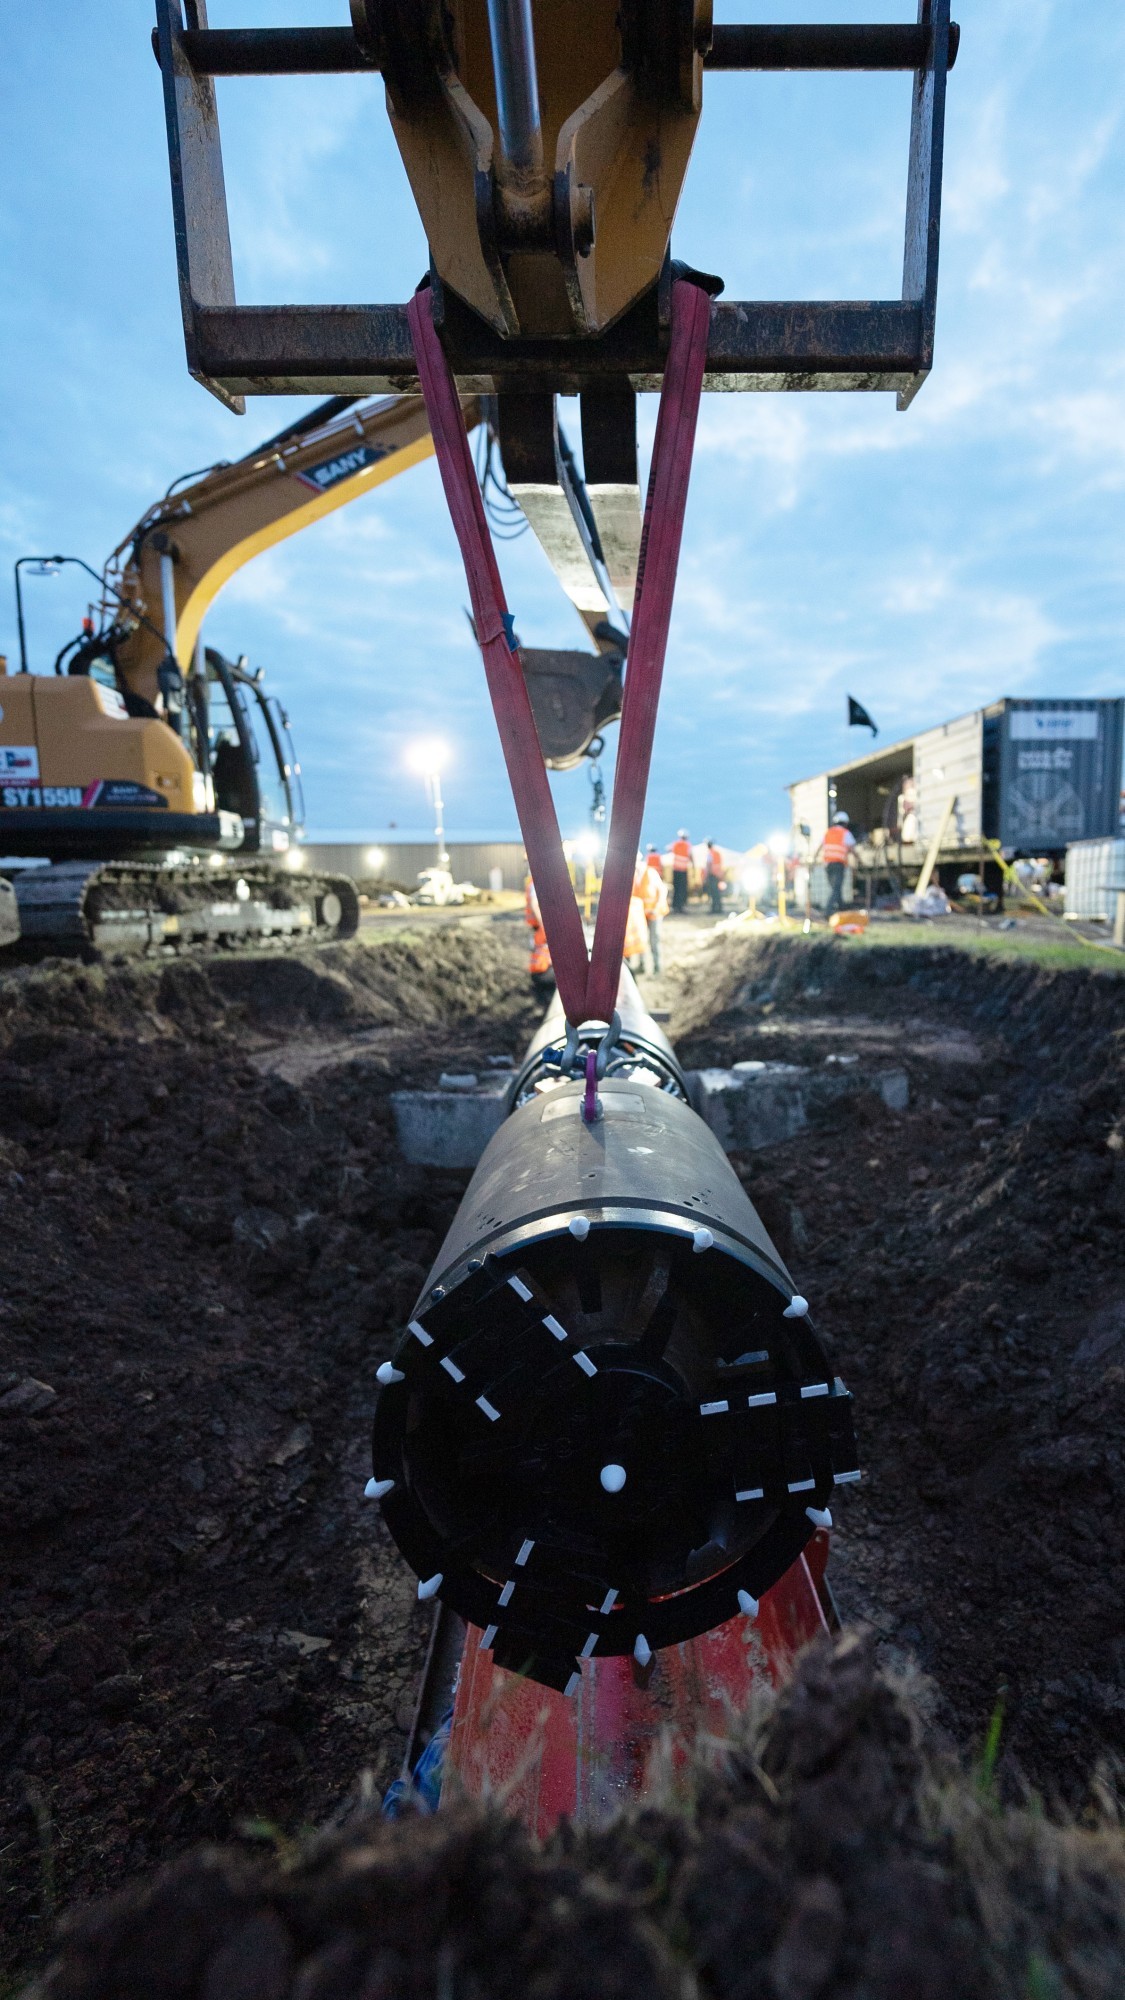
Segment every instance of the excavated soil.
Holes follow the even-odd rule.
[[[532,1026],[518,924],[476,924],[290,959],[222,959],[160,969],[36,967],[0,979],[0,1859],[4,1964],[26,1970],[46,1954],[50,1916],[206,1841],[242,1839],[232,1855],[188,1857],[158,1887],[74,1931],[50,1995],[297,1995],[670,1992],[753,1995],[1112,1994],[1124,1990],[1119,1835],[1056,1834],[1041,1818],[1002,1820],[996,1799],[1110,1807],[1125,1742],[1125,1249],[1125,985],[1112,971],[1052,972],[948,950],[722,938],[683,965],[671,1029],[688,1064],[849,1056],[909,1071],[911,1107],[896,1114],[862,1091],[801,1137],[737,1163],[855,1393],[865,1481],[841,1507],[831,1569],[845,1617],[867,1626],[882,1669],[912,1662],[930,1744],[974,1756],[993,1721],[986,1806],[937,1809],[904,1713],[859,1647],[812,1679],[692,1816],[649,1814],[619,1832],[534,1853],[511,1828],[467,1816],[382,1830],[365,1809],[399,1767],[428,1625],[376,1519],[361,1503],[372,1380],[455,1209],[466,1177],[405,1168],[392,1144],[388,1089],[520,1050]],[[253,1843],[330,1823],[346,1829],[293,1866],[260,1862]],[[1078,1973],[1067,1960],[1078,1920],[1097,1934]]]
[[[498,2000],[891,2000],[1114,1999],[1125,1963],[1125,1849],[1118,1829],[1059,1829],[1030,1812],[1000,1814],[985,1773],[971,1786],[920,1754],[916,1713],[873,1669],[872,1646],[854,1637],[810,1649],[774,1714],[751,1718],[684,1799],[657,1798],[592,1834],[563,1827],[540,1849],[502,1815],[463,1805],[392,1824],[362,1813],[342,1832],[263,1860],[228,1850],[198,1849],[145,1886],[68,1922],[58,1958],[27,2000],[263,2000],[425,2000],[435,1995]]]
[[[803,1289],[854,1395],[864,1480],[841,1508],[831,1572],[846,1618],[869,1620],[896,1660],[907,1654],[934,1678],[933,1718],[961,1746],[979,1742],[994,1711],[1004,1715],[1000,1780],[1077,1806],[1100,1759],[1125,1757],[1125,1179],[1125,980],[1115,971],[1051,971],[949,949],[726,944],[699,961],[680,1007],[680,1056],[695,1065],[767,1058],[822,1065],[828,1055],[907,1069],[911,1107],[894,1115],[872,1093],[840,1101],[830,1124],[739,1162],[746,1188]]]
[[[398,1775],[429,1621],[373,1510],[362,1503],[374,1368],[390,1351],[459,1201],[467,1176],[410,1169],[397,1155],[387,1097],[392,1086],[522,1051],[538,1013],[528,1005],[521,928],[498,925],[336,948],[308,958],[217,959],[158,970],[48,966],[0,980],[0,1908],[1,1964],[27,1961],[48,1908],[88,1896],[198,1840],[225,1838],[251,1819],[314,1826]],[[301,1057],[310,1073],[299,1088],[274,1070]]]

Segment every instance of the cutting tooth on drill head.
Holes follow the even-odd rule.
[[[652,1658],[652,1651],[644,1634],[638,1634],[634,1644],[633,1655],[638,1664],[643,1668],[647,1666]]]
[[[381,1480],[372,1477],[367,1482],[364,1489],[364,1498],[372,1500],[380,1500],[394,1489],[395,1483],[393,1478]]]
[[[802,1399],[810,1399],[830,1395],[830,1388],[827,1382],[802,1385],[800,1393]]]
[[[627,1477],[625,1468],[618,1464],[611,1462],[602,1467],[599,1476],[600,1483],[604,1491],[611,1494],[619,1493],[625,1486]]]
[[[584,1216],[574,1216],[569,1220],[568,1227],[569,1234],[579,1241],[583,1241],[588,1237],[590,1230],[589,1220]]]
[[[492,1623],[483,1630],[478,1646],[478,1650],[490,1650],[493,1644],[499,1629],[497,1624]]]
[[[771,1406],[777,1403],[777,1392],[770,1391],[751,1395],[747,1398],[747,1407],[751,1409],[761,1407]]]
[[[435,1596],[440,1589],[443,1581],[443,1572],[437,1572],[429,1578],[424,1580],[420,1579],[417,1588],[417,1596],[420,1601],[425,1601]]]
[[[523,1302],[529,1302],[533,1296],[531,1291],[518,1276],[513,1275],[508,1278],[507,1282],[509,1286]]]
[[[735,1496],[736,1502],[763,1500],[764,1496],[764,1488],[758,1487],[751,1489],[744,1489],[736,1491]]]
[[[784,1309],[783,1317],[790,1319],[798,1319],[806,1316],[809,1309],[807,1298],[795,1293],[791,1298],[789,1305]]]
[[[595,1631],[589,1634],[581,1650],[579,1657],[583,1659],[588,1659],[592,1657],[599,1639],[599,1633]]]
[[[597,1374],[597,1366],[583,1350],[578,1350],[573,1357],[575,1362],[586,1375],[591,1378]]]
[[[692,1246],[695,1253],[702,1253],[712,1248],[714,1244],[714,1236],[712,1231],[705,1227],[698,1227],[693,1231]]]
[[[408,1326],[408,1330],[422,1345],[427,1347],[433,1344],[433,1338],[417,1320],[411,1320]]]
[[[602,1603],[599,1608],[600,1615],[608,1615],[612,1610],[617,1600],[618,1594],[616,1588],[611,1588],[607,1593]]]
[[[729,1400],[722,1399],[703,1403],[699,1406],[701,1416],[707,1416],[729,1412]]]
[[[475,1399],[476,1405],[489,1420],[494,1422],[499,1420],[500,1413],[485,1396],[481,1395]]]
[[[515,1585],[514,1580],[509,1579],[505,1584],[499,1594],[497,1602],[499,1608],[504,1608],[509,1604],[514,1593]]]
[[[830,1530],[833,1525],[832,1516],[830,1510],[808,1505],[805,1510],[807,1516],[815,1528],[823,1530]]]
[[[525,1566],[534,1548],[535,1544],[534,1539],[528,1538],[523,1541],[515,1559],[515,1566]]]
[[[380,1365],[376,1372],[376,1379],[383,1387],[403,1381],[405,1377],[403,1372],[394,1366],[393,1362],[387,1361]]]
[[[568,1680],[563,1690],[565,1698],[571,1698],[576,1694],[581,1684],[581,1672],[575,1671]]]
[[[737,1598],[740,1611],[747,1617],[753,1619],[757,1617],[759,1610],[759,1600],[754,1597],[745,1589],[738,1589]]]
[[[860,1469],[854,1469],[834,1474],[834,1484],[839,1485],[858,1482],[862,1476]]]
[[[553,1315],[548,1314],[544,1318],[543,1323],[547,1330],[559,1341],[565,1341],[568,1337],[566,1330]]]
[[[446,1356],[441,1359],[440,1365],[456,1384],[461,1384],[465,1379],[464,1372],[454,1363],[450,1357]]]
[[[815,1490],[815,1479],[810,1478],[788,1483],[787,1490],[791,1494]]]

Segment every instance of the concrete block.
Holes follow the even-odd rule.
[[[6,879],[0,878],[0,948],[16,942],[20,935],[20,916],[14,888]]]
[[[392,1092],[390,1100],[401,1153],[412,1164],[453,1168],[473,1168],[504,1118],[505,1097],[512,1078],[503,1072],[481,1078],[474,1087]]]
[[[776,1062],[743,1062],[732,1068],[686,1072],[690,1101],[727,1151],[748,1151],[785,1142],[816,1122],[840,1097],[864,1090],[876,1090],[890,1110],[903,1111],[909,1102],[908,1078],[903,1070],[868,1071],[839,1064],[816,1069]],[[470,1085],[468,1078],[449,1076],[445,1088],[394,1092],[390,1099],[402,1156],[413,1165],[472,1169],[502,1121],[511,1072],[483,1076]]]
[[[711,1069],[687,1072],[690,1101],[727,1151],[748,1151],[785,1142],[813,1124],[842,1097],[864,1090],[876,1091],[890,1110],[903,1111],[909,1102],[909,1085],[905,1070],[871,1072],[837,1066],[815,1069],[781,1063],[740,1063],[732,1069]]]

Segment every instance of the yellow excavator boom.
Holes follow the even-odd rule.
[[[112,554],[105,573],[140,621],[117,648],[117,668],[130,690],[157,706],[159,664],[170,649],[185,673],[191,669],[204,616],[225,583],[256,556],[420,462],[434,451],[422,398],[401,397],[360,404],[309,429],[296,426],[234,464],[217,466],[150,509]],[[481,420],[479,400],[465,396],[463,406],[470,430]]]

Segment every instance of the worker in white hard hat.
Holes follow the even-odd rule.
[[[849,816],[844,810],[835,814],[818,851],[824,860],[829,886],[829,896],[826,914],[829,919],[842,909],[844,881],[857,842],[850,830]]]

